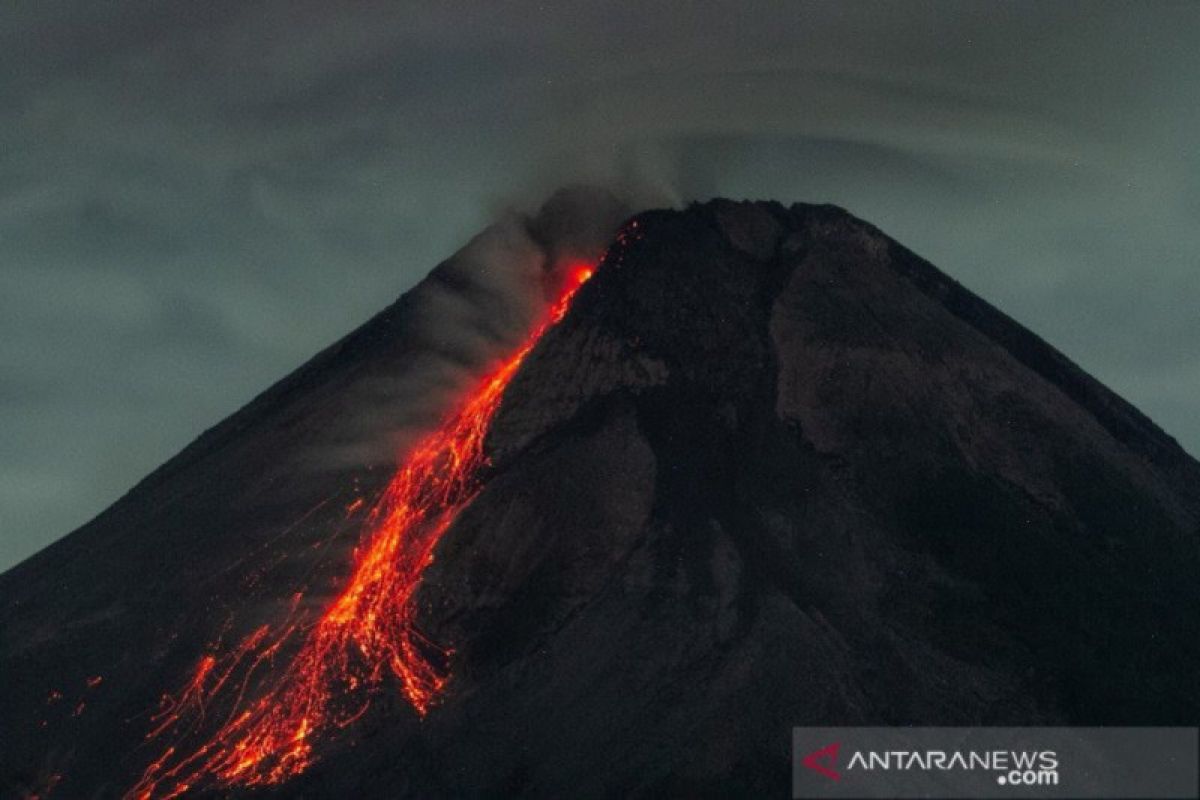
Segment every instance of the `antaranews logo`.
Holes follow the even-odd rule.
[[[928,771],[981,770],[994,772],[997,785],[1058,785],[1058,754],[1052,750],[986,751],[964,750],[868,750],[854,749],[844,768],[848,775],[858,771]],[[812,752],[802,758],[802,766],[837,782],[843,775],[836,768],[842,743],[836,742]]]
[[[841,744],[833,743],[803,757],[802,762],[803,766],[834,781],[840,780],[840,774],[833,767],[836,763]]]
[[[1197,798],[1198,728],[798,728],[793,730],[793,798],[943,797],[948,798],[1120,798],[1124,797]]]

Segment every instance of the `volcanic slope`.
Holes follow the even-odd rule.
[[[791,726],[857,724],[1196,724],[1200,716],[1200,465],[1145,417],[1031,333],[871,226],[831,206],[717,202],[639,214],[513,376],[488,431],[481,487],[443,534],[416,596],[415,613],[421,634],[448,651],[449,679],[423,719],[396,687],[385,687],[355,723],[320,743],[310,768],[266,793],[311,797],[787,796]],[[37,786],[59,775],[64,796],[117,795],[134,785],[157,750],[141,742],[160,694],[176,690],[221,631],[279,620],[312,566],[290,554],[322,546],[343,523],[355,480],[365,496],[382,482],[363,466],[291,481],[295,449],[337,407],[345,354],[311,363],[253,410],[236,414],[200,452],[153,476],[93,523],[0,578],[5,730],[23,732],[0,752],[0,774],[14,786]],[[376,321],[350,339],[355,368],[382,372],[404,359],[403,329]],[[280,601],[246,606],[245,587]],[[257,548],[282,555],[265,566]]]

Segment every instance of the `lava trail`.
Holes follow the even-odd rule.
[[[574,264],[556,300],[519,349],[486,377],[438,428],[421,441],[395,473],[368,514],[352,572],[340,594],[317,620],[306,624],[294,621],[301,596],[296,594],[290,618],[274,630],[263,625],[222,656],[205,655],[176,696],[165,696],[147,740],[169,735],[178,742],[199,735],[207,709],[228,708],[216,732],[192,747],[169,746],[127,794],[127,798],[172,798],[199,787],[228,788],[279,783],[303,771],[314,760],[313,742],[321,733],[348,726],[368,708],[372,691],[393,678],[418,713],[424,716],[447,682],[449,652],[423,637],[416,628],[414,598],[438,540],[480,488],[480,471],[487,463],[483,442],[507,385],[539,338],[563,317],[578,288],[593,274],[591,264]],[[276,658],[293,637],[304,637],[292,660],[276,664]]]

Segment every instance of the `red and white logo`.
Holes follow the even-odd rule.
[[[835,742],[811,753],[803,757],[801,763],[806,767],[834,781],[840,780],[840,773],[834,769],[841,743]]]

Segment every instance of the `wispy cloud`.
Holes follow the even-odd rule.
[[[510,204],[533,206],[551,189],[571,180],[640,177],[671,184],[680,195],[725,195],[836,202],[882,227],[1050,339],[1198,452],[1200,424],[1179,390],[1197,381],[1195,304],[1200,292],[1200,161],[1192,142],[1200,117],[1194,94],[1200,75],[1200,12],[1196,5],[893,3],[197,3],[142,0],[14,4],[0,29],[0,302],[0,568],[83,522],[194,436],[405,290]]]

